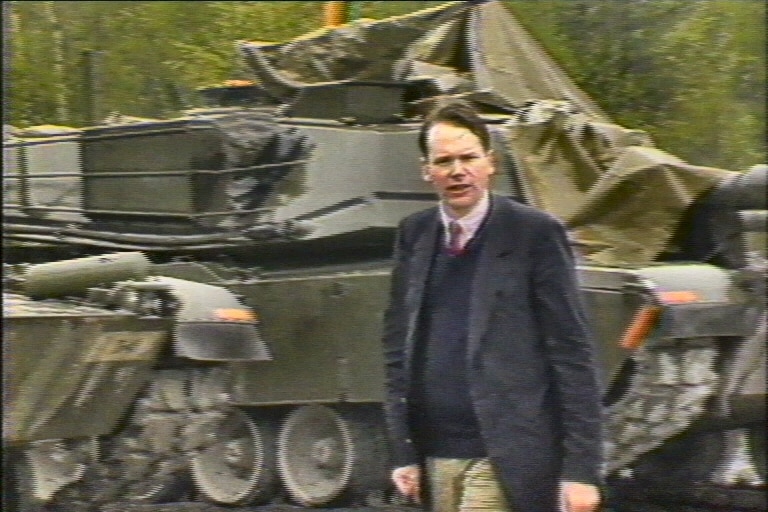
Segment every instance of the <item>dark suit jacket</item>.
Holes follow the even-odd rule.
[[[575,277],[573,257],[562,224],[551,215],[503,197],[492,195],[484,242],[473,282],[466,353],[469,389],[487,451],[514,509],[529,512],[555,512],[558,482],[571,481],[599,484],[601,457],[601,405],[593,352]],[[387,372],[386,413],[396,467],[422,462],[417,440],[413,439],[408,413],[414,339],[427,277],[441,227],[436,207],[409,216],[400,223],[395,250],[396,265],[393,274],[389,307],[385,314],[383,339]]]

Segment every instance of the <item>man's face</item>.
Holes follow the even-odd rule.
[[[458,217],[464,216],[478,203],[488,189],[491,175],[495,172],[493,158],[490,152],[485,151],[479,138],[466,128],[446,123],[437,123],[429,129],[427,136],[428,154],[422,168],[424,178],[431,183],[442,200]]]

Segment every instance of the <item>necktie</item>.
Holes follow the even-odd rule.
[[[453,221],[449,223],[449,253],[453,255],[458,255],[462,253],[463,249],[461,240],[461,236],[463,229],[458,222]]]

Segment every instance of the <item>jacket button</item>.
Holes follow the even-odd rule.
[[[407,403],[407,398],[403,397],[401,397],[400,400],[401,403]]]
[[[410,439],[405,439],[405,442],[409,444],[412,444],[413,441],[409,438]]]

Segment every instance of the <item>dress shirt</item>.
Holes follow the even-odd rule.
[[[446,245],[450,240],[449,223],[456,222],[461,226],[462,230],[459,237],[461,247],[464,247],[469,240],[473,237],[481,225],[490,207],[489,192],[485,191],[484,195],[480,200],[467,214],[462,217],[457,219],[452,216],[445,204],[442,201],[439,206],[440,217],[445,234]]]

